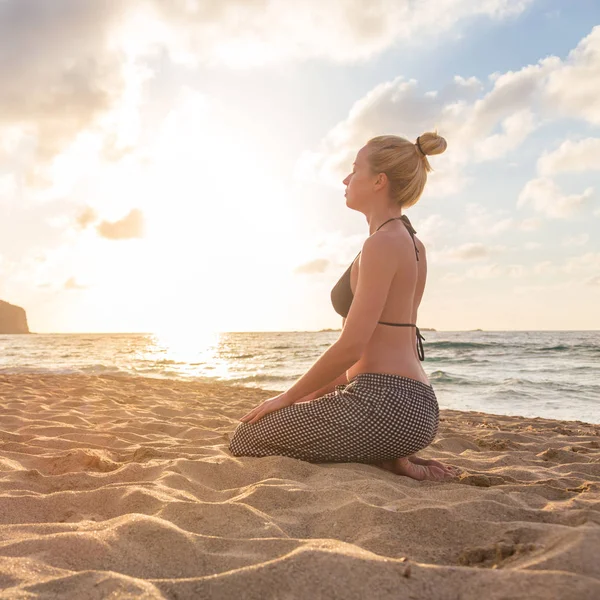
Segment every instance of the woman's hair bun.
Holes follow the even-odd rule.
[[[446,139],[434,132],[426,132],[418,137],[419,145],[425,155],[435,155],[443,153],[447,147]]]

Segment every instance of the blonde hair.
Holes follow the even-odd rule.
[[[399,136],[389,135],[374,137],[367,143],[369,164],[375,173],[385,173],[388,178],[390,186],[390,194],[392,201],[403,208],[407,208],[415,204],[422,195],[427,179],[427,173],[433,170],[426,156],[444,153],[447,146],[446,140],[442,137],[437,135],[437,132],[426,132],[417,138],[419,145]]]

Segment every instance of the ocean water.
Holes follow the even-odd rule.
[[[284,390],[300,377],[337,337],[339,332],[308,332],[231,333],[161,336],[150,334],[66,334],[0,335],[0,373],[63,373],[108,374],[214,381],[273,390]],[[600,331],[473,332],[426,332],[424,367],[436,392],[441,408],[600,423]]]

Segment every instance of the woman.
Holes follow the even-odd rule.
[[[231,440],[230,449],[235,456],[284,455],[312,462],[358,462],[374,464],[399,474],[419,480],[443,480],[455,476],[458,471],[437,461],[420,459],[415,453],[431,444],[437,434],[439,411],[436,396],[421,365],[423,349],[416,319],[425,285],[427,268],[425,251],[403,210],[415,204],[421,196],[431,167],[425,155],[440,154],[446,149],[446,140],[435,133],[428,132],[420,136],[415,144],[398,136],[382,136],[371,139],[358,153],[351,173],[344,180],[347,207],[365,214],[370,231],[360,253],[332,290],[332,305],[344,318],[341,335],[300,379],[285,392],[265,401],[243,417]]]

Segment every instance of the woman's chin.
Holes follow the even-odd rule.
[[[346,197],[345,202],[346,206],[351,209],[354,210],[361,212],[360,207],[356,206],[356,204],[352,202],[352,201],[350,198]]]

